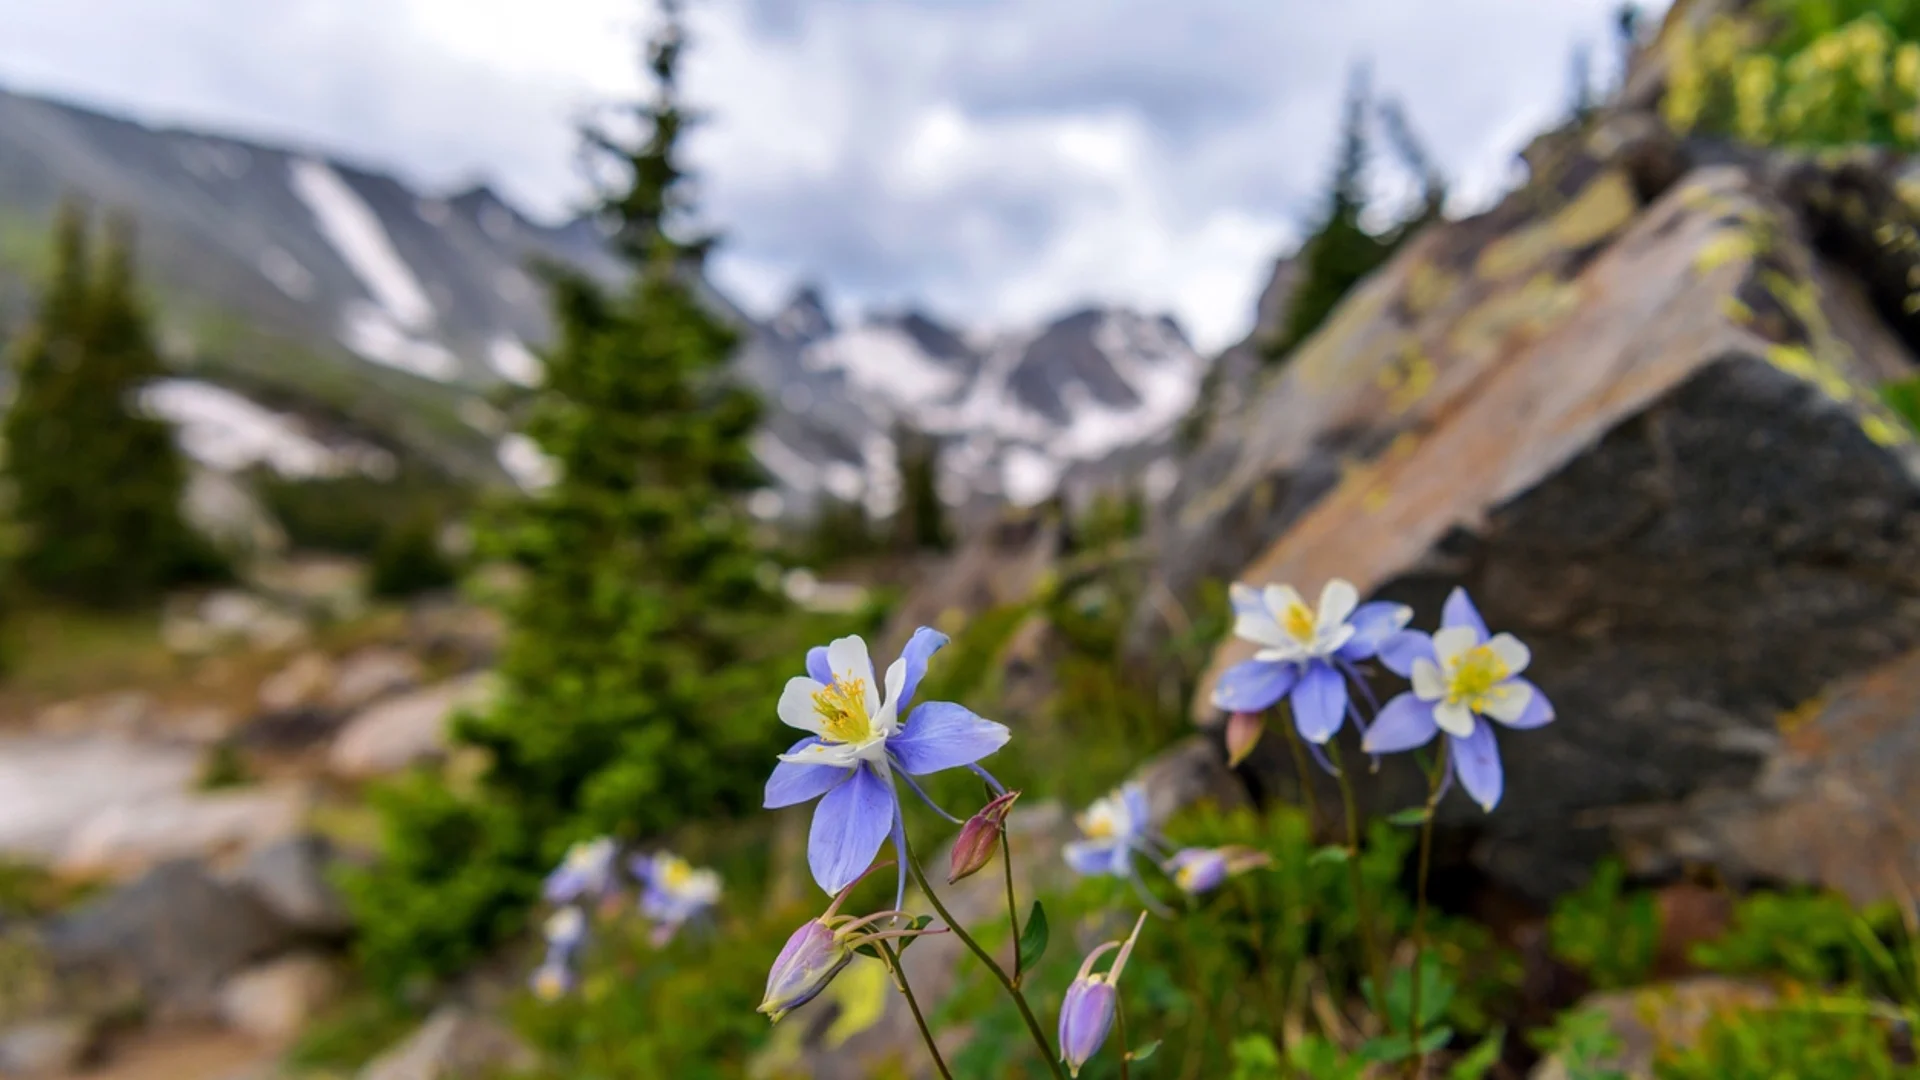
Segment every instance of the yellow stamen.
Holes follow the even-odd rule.
[[[1448,703],[1453,704],[1464,704],[1478,712],[1498,685],[1507,680],[1511,673],[1507,666],[1489,646],[1483,644],[1464,653],[1455,660],[1448,675]]]
[[[1301,602],[1292,602],[1288,607],[1281,620],[1283,629],[1292,637],[1301,641],[1310,641],[1315,637],[1316,621],[1314,613]]]
[[[1083,833],[1090,839],[1108,839],[1116,834],[1116,825],[1113,814],[1103,806],[1097,806],[1089,809],[1083,817],[1081,823]]]
[[[684,889],[688,884],[693,875],[691,864],[677,857],[664,860],[664,867],[660,873],[663,887],[672,890]]]
[[[856,744],[865,742],[871,734],[871,720],[867,712],[865,680],[841,675],[830,685],[815,693],[813,698],[815,711],[821,720],[824,738],[830,742]]]

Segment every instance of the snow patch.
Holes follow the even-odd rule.
[[[262,252],[259,261],[259,269],[272,283],[288,296],[296,300],[308,300],[312,295],[316,284],[314,276],[288,252],[276,245],[271,245]]]
[[[511,335],[497,337],[489,344],[489,358],[494,369],[504,378],[521,386],[532,387],[540,383],[544,369],[540,361],[519,338]]]
[[[221,472],[237,472],[256,465],[265,465],[281,475],[299,479],[335,477],[358,471],[377,478],[391,475],[396,465],[388,452],[365,444],[333,448],[314,438],[300,418],[272,411],[234,392],[209,383],[184,379],[164,379],[147,386],[141,394],[141,404],[149,414],[176,425],[179,445],[192,459]]]
[[[751,449],[757,461],[785,486],[801,492],[810,492],[820,485],[819,470],[802,455],[777,437],[763,429],[754,436]]]
[[[312,159],[294,159],[289,166],[293,189],[314,215],[319,228],[382,309],[403,329],[422,329],[433,321],[435,312],[426,292],[397,250],[375,212],[328,164]]]
[[[1007,498],[1016,505],[1022,507],[1035,505],[1052,495],[1058,486],[1063,469],[1055,459],[1034,449],[1023,446],[1009,447],[1002,460],[1001,477],[1002,489]]]
[[[963,375],[931,359],[910,336],[891,326],[868,326],[848,331],[810,346],[801,354],[802,365],[814,371],[843,370],[855,390],[907,409],[949,399],[963,389]]]
[[[360,301],[351,301],[344,309],[340,339],[347,347],[368,360],[416,375],[444,382],[453,380],[459,373],[458,359],[443,346],[435,342],[415,338],[393,320],[385,309]]]
[[[559,465],[554,459],[544,453],[533,439],[523,434],[513,433],[500,440],[496,452],[496,458],[502,467],[516,483],[529,492],[538,491],[551,486],[558,479]]]

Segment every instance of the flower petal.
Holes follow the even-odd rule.
[[[1291,690],[1298,677],[1300,667],[1293,663],[1256,660],[1236,664],[1221,675],[1216,685],[1212,700],[1216,707],[1231,712],[1260,712],[1272,706]]]
[[[896,812],[894,792],[890,784],[866,764],[856,768],[848,780],[826,794],[816,808],[810,829],[808,858],[815,881],[830,895],[836,895],[869,867],[892,829]]]
[[[877,713],[881,704],[880,689],[876,684],[874,669],[866,643],[859,636],[847,636],[831,642],[827,647],[827,660],[836,680],[860,680],[864,685],[867,710],[869,717]]]
[[[1358,603],[1358,590],[1348,581],[1337,577],[1326,582],[1320,595],[1316,618],[1316,632],[1324,634],[1345,624]]]
[[[1509,680],[1493,687],[1486,693],[1478,704],[1478,711],[1489,718],[1509,724],[1523,715],[1531,704],[1535,692],[1531,684],[1526,684],[1521,680]]]
[[[962,706],[948,702],[929,702],[915,708],[898,734],[887,739],[887,748],[906,773],[920,775],[971,764],[996,751],[1010,740],[1011,732],[1006,726],[980,717]]]
[[[1468,794],[1486,811],[1490,812],[1499,802],[1503,793],[1504,779],[1497,745],[1491,725],[1477,722],[1471,734],[1464,737],[1452,736],[1451,749],[1455,773]]]
[[[1126,811],[1128,828],[1123,831],[1123,835],[1129,837],[1138,837],[1147,831],[1151,823],[1151,809],[1146,787],[1137,781],[1128,781],[1119,790],[1118,795]]]
[[[924,625],[916,630],[903,650],[898,663],[904,662],[905,680],[896,692],[893,686],[890,672],[889,685],[889,700],[896,704],[896,715],[907,708],[925,675],[930,657],[949,642],[948,636]]]
[[[1445,698],[1447,694],[1446,684],[1438,666],[1432,661],[1425,658],[1420,658],[1413,661],[1410,680],[1413,692],[1420,699],[1431,702]]]
[[[1124,861],[1127,849],[1125,845],[1106,841],[1079,840],[1067,843],[1062,850],[1067,864],[1077,873],[1087,876],[1094,876],[1119,873],[1124,874]],[[1115,871],[1116,864],[1122,865],[1122,869]]]
[[[1442,628],[1434,634],[1433,639],[1436,658],[1442,668],[1450,668],[1459,658],[1479,644],[1483,639],[1477,637],[1470,627],[1452,626]]]
[[[1302,737],[1314,743],[1324,744],[1340,729],[1347,710],[1348,692],[1343,676],[1324,663],[1317,662],[1309,665],[1305,673],[1292,690],[1290,698],[1296,725]]]
[[[1395,753],[1425,745],[1433,739],[1438,730],[1431,704],[1421,700],[1411,693],[1401,693],[1386,703],[1363,739],[1361,748],[1368,753]]]
[[[823,646],[814,646],[808,650],[806,657],[806,670],[809,676],[822,685],[830,684],[833,679],[833,673],[827,658],[827,648]]]
[[[1508,676],[1518,675],[1525,670],[1530,661],[1530,649],[1512,634],[1504,632],[1494,636],[1487,642],[1487,646],[1506,668]]]
[[[1266,611],[1261,591],[1240,582],[1235,582],[1230,585],[1229,596],[1231,609],[1236,615],[1261,612]]]
[[[1403,677],[1410,677],[1415,661],[1421,659],[1437,663],[1432,638],[1427,633],[1417,630],[1401,630],[1389,636],[1380,646],[1378,656],[1388,669]]]
[[[800,764],[782,761],[774,769],[766,783],[763,808],[778,809],[806,802],[825,794],[845,779],[848,774],[847,770],[826,765]],[[809,746],[821,742],[817,737],[809,737],[794,744],[788,753],[797,753]]]
[[[1457,737],[1464,737],[1470,733],[1476,723],[1473,713],[1466,704],[1442,700],[1433,704],[1433,712],[1435,721],[1440,730]]]
[[[1263,609],[1244,611],[1236,615],[1233,632],[1236,637],[1267,647],[1279,647],[1293,644],[1291,640],[1282,630],[1270,612]]]
[[[1378,601],[1361,605],[1352,612],[1349,622],[1355,632],[1339,650],[1339,656],[1350,661],[1366,660],[1378,653],[1385,642],[1403,630],[1412,617],[1412,609],[1405,605]]]
[[[1449,595],[1443,606],[1442,628],[1463,627],[1472,629],[1475,634],[1473,645],[1485,641],[1489,635],[1487,626],[1477,609],[1464,589],[1456,586]]]
[[[1294,605],[1304,606],[1304,601],[1298,592],[1291,585],[1271,584],[1264,589],[1263,598],[1269,614],[1277,623],[1284,619]]]
[[[776,708],[779,719],[789,726],[816,734],[823,734],[821,719],[815,707],[815,694],[826,688],[824,684],[809,677],[795,676],[787,682]]]
[[[1508,726],[1518,729],[1537,728],[1551,722],[1555,719],[1554,709],[1544,694],[1536,685],[1525,678],[1511,680],[1505,685],[1516,688],[1524,688],[1531,692],[1523,712],[1510,720],[1495,716]]]

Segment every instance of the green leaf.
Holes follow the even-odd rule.
[[[1135,1062],[1142,1062],[1148,1060],[1157,1052],[1161,1045],[1161,1039],[1156,1039],[1129,1052],[1128,1059]]]
[[[915,931],[923,930],[932,923],[933,919],[931,915],[924,914],[917,916],[908,923],[906,928]],[[909,946],[919,939],[912,936],[899,938],[895,951],[903,956]]]
[[[1401,810],[1387,817],[1386,821],[1390,824],[1397,826],[1411,827],[1423,825],[1428,819],[1428,809],[1423,805]]]
[[[1024,971],[1033,969],[1044,955],[1049,941],[1049,929],[1044,909],[1040,901],[1036,900],[1033,904],[1029,917],[1021,934],[1017,952],[1020,969]]]
[[[1316,850],[1308,861],[1309,865],[1334,864],[1341,864],[1347,862],[1350,857],[1350,852],[1346,847],[1338,845],[1329,845]]]
[[[1452,1064],[1447,1075],[1448,1080],[1484,1080],[1485,1074],[1499,1061],[1504,1043],[1504,1028],[1496,1028],[1476,1046]]]
[[[854,951],[858,954],[864,956],[877,960],[884,960],[881,954],[875,945],[871,944],[862,944],[855,947]]]

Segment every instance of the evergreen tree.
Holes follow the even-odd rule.
[[[216,573],[219,561],[180,516],[186,469],[167,424],[142,414],[137,397],[144,386],[164,373],[135,281],[131,228],[112,221],[98,267],[91,260],[84,212],[71,203],[62,210],[56,228],[53,272],[37,313],[15,351],[16,392],[4,429],[17,518],[24,532],[18,564],[27,585],[40,593],[99,606],[122,606],[148,600],[164,586]]]
[[[632,147],[600,134],[589,136],[623,165],[630,185],[604,204],[618,247],[634,268],[629,288],[612,296],[582,277],[559,275],[553,283],[556,340],[527,430],[557,466],[557,482],[510,511],[487,542],[525,569],[524,585],[513,603],[497,702],[456,725],[459,741],[484,749],[490,764],[466,810],[441,787],[424,785],[389,793],[387,864],[349,886],[367,927],[361,943],[373,974],[388,981],[447,973],[514,928],[541,875],[570,841],[601,832],[643,839],[690,818],[757,808],[773,755],[786,747],[773,708],[786,677],[799,672],[804,643],[781,638],[774,620],[786,610],[751,535],[742,497],[764,482],[748,444],[758,416],[757,401],[722,377],[734,337],[693,291],[710,238],[685,235],[691,205],[677,151],[687,120],[674,90],[682,37],[673,7],[663,3],[666,25],[650,50],[655,99],[634,109],[646,139]]]
[[[946,521],[946,508],[938,493],[938,444],[935,439],[904,424],[897,424],[893,433],[900,486],[900,504],[895,516],[894,528],[896,550],[909,553],[921,550],[944,550],[951,541]]]

